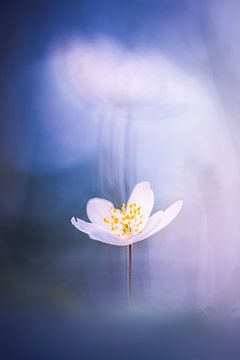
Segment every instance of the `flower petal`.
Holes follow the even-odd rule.
[[[73,217],[72,216],[71,221],[72,225],[76,227],[79,230],[85,233],[89,234],[90,232],[99,230],[99,227],[91,223],[86,222],[80,219]]]
[[[129,244],[130,242],[123,239],[119,239],[119,238],[106,231],[97,225],[90,223],[84,221],[80,219],[72,217],[71,222],[76,228],[82,232],[86,233],[91,239],[101,241],[101,242],[113,245],[121,246],[125,246]]]
[[[131,194],[127,204],[127,210],[129,213],[130,209],[130,204],[132,203],[136,203],[137,205],[142,207],[143,218],[142,219],[143,223],[143,227],[145,225],[151,213],[153,207],[154,201],[154,195],[150,185],[148,182],[139,182],[134,188]]]
[[[94,198],[89,200],[86,207],[86,211],[89,219],[92,223],[97,224],[104,228],[106,225],[103,220],[103,218],[110,218],[112,214],[110,208],[115,206],[109,201],[101,198]]]
[[[132,243],[132,239],[131,241],[119,238],[103,230],[97,230],[99,231],[95,231],[89,234],[89,237],[94,240],[95,240],[108,244],[118,246],[126,246]]]
[[[143,239],[147,236],[151,236],[147,234],[149,234],[153,231],[156,230],[154,229],[160,225],[163,218],[164,212],[161,210],[159,210],[159,211],[153,214],[149,219],[147,225],[143,228],[142,233],[137,236],[142,239]]]
[[[171,223],[176,217],[179,213],[181,209],[183,204],[183,200],[179,200],[166,209],[163,213],[161,210],[151,216],[147,224],[143,230],[142,234],[137,235],[134,239],[134,243],[145,239],[153,235]]]

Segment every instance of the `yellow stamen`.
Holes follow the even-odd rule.
[[[143,208],[135,203],[131,203],[127,210],[124,202],[119,210],[114,208],[115,207],[110,207],[112,214],[109,218],[103,218],[103,222],[109,225],[109,229],[113,232],[115,236],[124,238],[126,239],[137,233],[141,233],[139,227],[142,223],[141,219],[142,219],[143,215],[141,210]]]

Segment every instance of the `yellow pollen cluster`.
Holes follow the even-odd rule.
[[[120,209],[116,209],[112,207],[110,208],[112,214],[110,218],[103,218],[103,222],[108,225],[111,230],[115,236],[127,239],[131,238],[134,235],[141,233],[142,217],[143,217],[142,212],[142,207],[137,205],[136,203],[131,203],[127,209],[125,204],[123,203]]]

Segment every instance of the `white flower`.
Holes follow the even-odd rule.
[[[120,209],[115,209],[113,204],[108,200],[97,198],[90,199],[87,204],[86,209],[88,217],[91,222],[86,222],[80,219],[71,218],[71,223],[79,230],[88,234],[91,239],[100,241],[108,244],[120,246],[126,246],[148,238],[165,227],[174,220],[182,208],[183,202],[182,200],[177,201],[164,211],[161,210],[150,216],[154,202],[154,195],[148,182],[140,182],[134,187],[126,206],[124,203]]]

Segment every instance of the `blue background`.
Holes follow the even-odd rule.
[[[240,292],[239,283],[240,266],[239,225],[239,94],[239,21],[240,7],[237,1],[164,1],[160,0],[106,1],[24,1],[1,2],[0,9],[0,298],[0,338],[2,359],[21,358],[46,359],[145,358],[182,359],[237,359],[239,351],[238,341]],[[85,206],[88,199],[97,196],[111,199],[118,206],[127,199],[135,183],[144,180],[150,181],[155,193],[155,210],[166,207],[182,197],[185,207],[175,222],[162,232],[134,247],[133,270],[133,284],[134,308],[129,307],[127,292],[127,250],[93,241],[72,227],[70,220],[73,215],[87,220]]]

